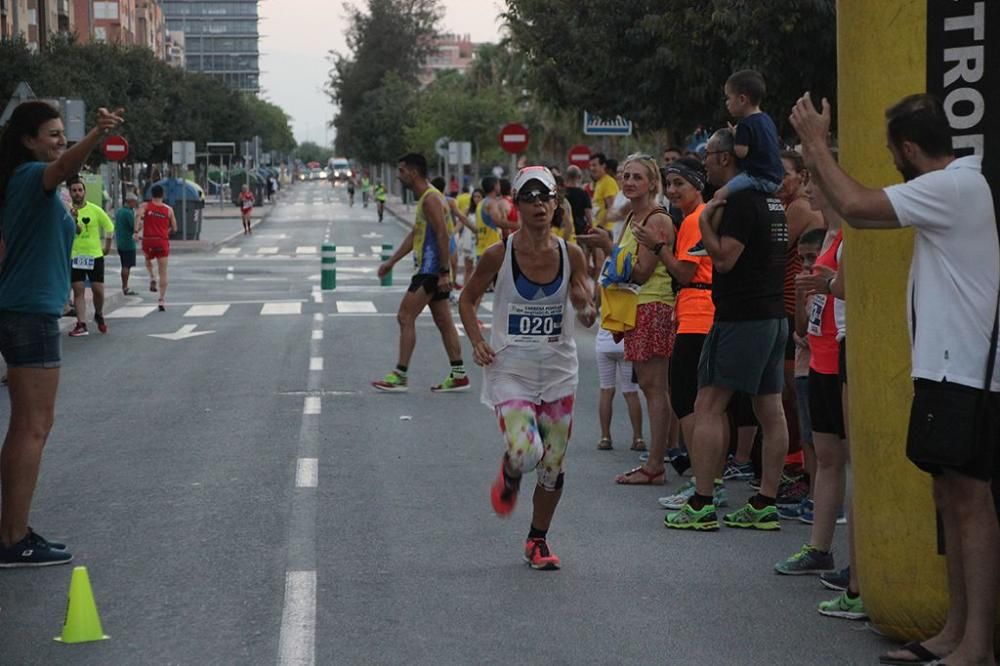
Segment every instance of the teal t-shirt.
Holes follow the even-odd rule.
[[[56,191],[46,192],[43,185],[43,174],[47,164],[42,162],[29,162],[18,166],[7,185],[4,204],[0,209],[0,225],[6,249],[0,273],[0,310],[60,316],[68,296],[70,285],[70,254],[75,234],[75,223]]]
[[[115,229],[115,236],[116,246],[118,250],[132,251],[136,251],[136,244],[134,239],[135,227],[135,211],[127,206],[123,206],[117,211],[114,223]]]

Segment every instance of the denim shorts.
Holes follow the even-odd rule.
[[[0,311],[0,351],[9,368],[59,368],[61,364],[61,342],[58,321],[58,317],[44,314]]]

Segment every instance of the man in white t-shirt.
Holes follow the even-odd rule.
[[[914,390],[907,455],[921,469],[933,475],[934,501],[942,516],[948,569],[950,608],[942,631],[921,644],[911,644],[886,655],[892,659],[945,658],[950,663],[993,663],[993,636],[1000,585],[1000,526],[990,485],[1000,456],[997,434],[976,430],[971,412],[955,406],[976,404],[976,393],[984,389],[991,338],[995,329],[1000,278],[1000,256],[994,200],[979,156],[955,158],[949,120],[939,99],[925,94],[908,96],[886,111],[889,150],[906,183],[881,189],[866,188],[846,174],[835,161],[826,143],[831,121],[826,99],[819,113],[806,94],[795,105],[790,119],[802,142],[807,164],[832,205],[856,229],[914,228],[915,236],[907,300],[911,335]],[[994,368],[990,390],[1000,392],[1000,376]],[[1000,395],[993,393],[989,408],[1000,410]]]

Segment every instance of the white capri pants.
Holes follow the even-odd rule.
[[[633,365],[631,361],[626,361],[622,350],[617,352],[597,352],[597,364],[601,389],[612,389],[618,386],[624,394],[638,391],[638,385],[632,381]]]

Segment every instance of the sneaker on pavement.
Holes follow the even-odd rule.
[[[103,316],[104,315],[95,314],[94,319],[100,333],[106,334],[108,330],[108,327]]]
[[[799,551],[785,560],[776,564],[774,568],[776,573],[784,575],[805,575],[818,574],[835,570],[834,558],[832,553],[820,551],[807,543]]]
[[[752,490],[756,491],[760,491],[762,481],[760,477],[756,476],[748,481],[748,485]]]
[[[686,505],[688,501],[695,493],[695,481],[692,477],[686,483],[681,486],[675,494],[659,498],[658,501],[662,508],[675,511],[680,510]]]
[[[806,498],[802,503],[800,512],[799,521],[805,524],[812,525],[814,521],[814,502],[812,499]]]
[[[664,527],[671,529],[679,529],[699,531],[717,531],[719,527],[715,506],[711,504],[706,505],[700,510],[693,509],[689,504],[685,504],[679,511],[666,514],[664,518]]]
[[[687,253],[691,256],[701,257],[708,256],[708,253],[702,241],[698,241],[695,245],[688,249]]]
[[[37,534],[29,525],[28,530],[28,536],[32,538],[35,543],[39,543],[55,550],[66,550],[67,546],[62,543],[50,541]]]
[[[407,379],[398,375],[394,370],[386,375],[384,379],[373,381],[372,386],[379,390],[387,392],[405,392],[408,390],[407,383]]]
[[[726,515],[723,520],[726,527],[772,531],[781,529],[780,522],[776,507],[768,506],[759,510],[754,508],[749,502],[736,511]]]
[[[436,393],[449,392],[461,392],[468,391],[471,386],[471,382],[468,376],[457,378],[449,374],[441,384],[431,387],[431,391]]]
[[[783,520],[791,520],[795,521],[801,518],[803,507],[803,502],[793,505],[786,505],[776,504],[779,518]]]
[[[548,548],[547,541],[543,538],[528,538],[525,545],[524,559],[533,569],[540,570],[558,570],[560,567],[560,559]]]
[[[755,471],[751,462],[741,464],[730,461],[726,465],[722,476],[723,480],[744,480],[748,481],[754,478]]]
[[[853,598],[849,596],[847,592],[844,591],[835,598],[829,601],[821,602],[818,606],[818,612],[825,616],[853,620],[863,620],[868,618],[861,597],[859,596]]]
[[[502,463],[501,468],[491,488],[490,496],[493,509],[496,514],[501,517],[507,517],[512,513],[515,507],[520,484],[520,476],[516,479],[505,476]]]
[[[74,327],[69,333],[69,337],[80,337],[89,335],[86,323],[78,321]]]
[[[834,591],[846,591],[850,581],[850,568],[849,566],[837,571],[823,573],[820,576],[820,581],[823,586]]]
[[[30,531],[21,541],[6,548],[0,545],[0,568],[19,568],[53,566],[69,563],[74,558],[66,549],[56,549],[35,534]]]
[[[797,506],[808,496],[809,490],[809,484],[803,479],[799,479],[790,484],[780,484],[776,504],[779,506]]]

